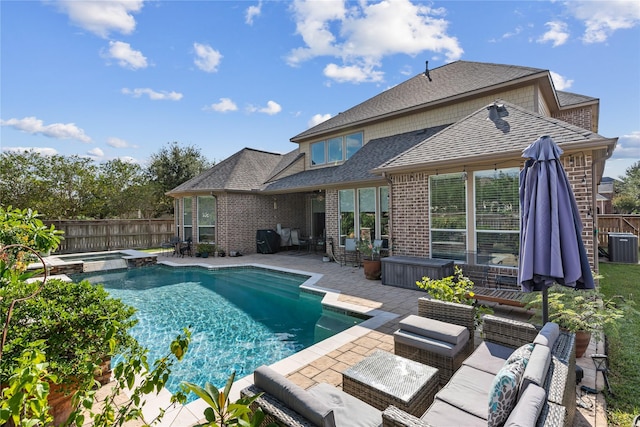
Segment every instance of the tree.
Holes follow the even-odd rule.
[[[628,214],[636,214],[640,213],[640,160],[633,165],[627,168],[625,176],[621,178],[621,181],[615,183],[615,194],[613,200],[613,205],[617,213]]]
[[[211,163],[201,154],[200,149],[193,146],[181,147],[175,141],[165,145],[159,152],[151,156],[150,163],[147,170],[150,181],[154,183],[155,187],[156,197],[160,204],[158,213],[173,213],[173,199],[165,195],[165,193],[175,188],[181,184],[198,175],[211,166]]]

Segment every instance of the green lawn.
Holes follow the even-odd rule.
[[[615,328],[607,328],[609,367],[609,377],[614,396],[607,396],[607,407],[609,426],[630,426],[634,417],[640,414],[640,311],[627,313],[618,323]],[[605,263],[599,263],[599,269],[604,278],[600,280],[600,288],[604,295],[608,297],[620,295],[628,301],[633,301],[635,310],[640,310],[640,265]]]

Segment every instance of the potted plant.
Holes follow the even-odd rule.
[[[366,278],[372,280],[378,280],[381,276],[381,261],[379,257],[380,247],[374,244],[371,240],[365,239],[359,239],[357,243],[357,251],[361,254],[364,272]]]
[[[588,346],[592,334],[600,334],[605,326],[613,324],[625,314],[626,305],[621,305],[623,301],[621,296],[605,299],[599,290],[577,290],[573,288],[555,285],[548,290],[548,306],[549,320],[555,322],[563,329],[576,334],[576,357],[581,357]],[[541,319],[542,303],[542,292],[530,293],[526,298],[525,309],[532,309],[536,311],[535,318]]]
[[[127,330],[136,323],[132,317],[135,310],[116,299],[111,298],[103,288],[86,282],[74,283],[56,279],[47,280],[44,286],[37,292],[41,282],[26,282],[10,262],[2,260],[0,295],[0,313],[11,313],[10,321],[5,321],[6,340],[2,349],[2,360],[3,368],[0,373],[0,384],[9,384],[9,375],[17,369],[22,355],[33,343],[43,343],[41,348],[48,364],[48,372],[58,380],[50,385],[49,402],[55,425],[65,422],[75,408],[72,402],[73,394],[79,390],[90,389],[94,384],[94,376],[101,365],[112,356],[136,343]],[[11,305],[14,300],[21,300],[19,304]],[[36,294],[30,298],[24,297]]]
[[[198,246],[198,253],[200,253],[202,258],[207,258],[210,254],[214,254],[215,252],[215,245],[210,243],[199,243]]]

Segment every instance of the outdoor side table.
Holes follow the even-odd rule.
[[[343,390],[355,397],[381,410],[393,405],[412,415],[419,417],[425,412],[432,402],[436,393],[439,381],[438,369],[393,354],[385,351],[378,350],[343,372]]]

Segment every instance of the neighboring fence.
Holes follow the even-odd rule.
[[[128,220],[43,220],[45,224],[49,225],[53,224],[56,229],[64,231],[64,239],[56,252],[62,254],[123,249],[139,249],[160,247],[163,242],[168,242],[175,234],[173,219],[130,219]]]
[[[608,233],[630,233],[638,236],[640,242],[640,215],[611,215],[605,214],[603,215],[598,215],[598,244],[602,247],[608,247]]]

